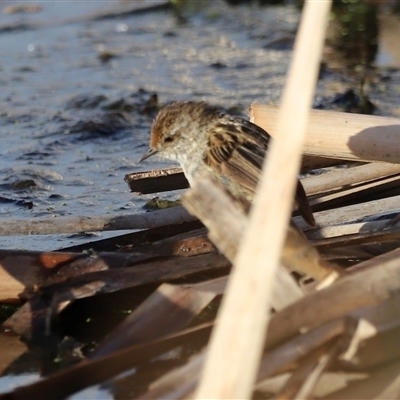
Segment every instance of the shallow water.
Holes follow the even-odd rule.
[[[259,47],[260,39],[248,38],[257,31],[251,24],[265,21],[294,30],[298,15],[297,11],[278,9],[259,15],[253,10],[244,8],[225,14],[227,7],[222,3],[182,23],[171,11],[151,12],[140,15],[95,21],[90,17],[110,8],[121,10],[133,7],[134,2],[93,1],[80,3],[58,2],[37,2],[43,10],[36,14],[17,14],[1,16],[5,25],[15,24],[16,30],[0,30],[0,105],[0,220],[83,215],[87,216],[138,212],[149,197],[130,194],[123,178],[129,172],[171,165],[164,162],[149,162],[139,166],[137,162],[147,145],[150,125],[154,114],[147,115],[140,111],[153,92],[157,93],[161,103],[177,99],[201,99],[227,107],[243,105],[243,110],[255,99],[265,101],[278,100],[287,61],[287,52],[277,51],[268,52]],[[88,238],[62,236],[0,238],[0,248],[16,248],[46,250],[67,246]],[[98,55],[106,52],[115,55],[106,62],[100,60]],[[33,28],[17,29],[22,24],[33,24]],[[238,12],[244,15],[238,23]],[[80,21],[68,21],[74,17]]]
[[[138,165],[137,161],[146,149],[154,112],[145,113],[142,109],[153,93],[157,93],[161,104],[177,99],[203,100],[229,108],[238,108],[245,115],[247,107],[254,101],[277,103],[279,99],[290,55],[290,51],[300,12],[292,6],[261,8],[255,6],[231,8],[222,2],[202,2],[200,11],[193,1],[178,14],[170,9],[101,19],[95,17],[109,10],[121,12],[136,6],[153,5],[157,2],[109,1],[82,2],[36,2],[42,9],[39,13],[2,15],[0,29],[0,220],[83,215],[87,216],[141,212],[144,202],[153,196],[131,195],[123,178],[128,173],[172,164],[157,160]],[[46,250],[61,248],[87,240],[84,234],[33,237],[0,237],[0,248],[16,248]],[[320,82],[316,98],[316,104],[357,83],[334,73],[327,73]],[[397,86],[379,91],[377,101],[381,114],[397,114],[399,105],[392,106],[391,93],[398,97],[400,75],[391,72]],[[3,1],[2,8],[14,3]]]

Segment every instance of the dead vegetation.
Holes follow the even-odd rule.
[[[120,219],[121,225],[101,217],[92,222],[79,218],[52,222],[51,232],[83,231],[111,226],[115,229],[136,229],[140,231],[62,251],[49,253],[0,251],[0,293],[2,301],[24,301],[22,306],[2,326],[31,341],[51,335],[53,320],[78,299],[153,285],[150,295],[143,296],[132,313],[80,362],[31,384],[0,395],[0,399],[62,398],[94,384],[117,381],[134,368],[137,382],[132,398],[153,399],[160,398],[177,399],[210,396],[214,398],[243,397],[288,399],[303,398],[335,399],[356,398],[380,399],[400,397],[400,350],[397,342],[400,326],[400,230],[393,219],[400,208],[400,121],[395,119],[313,111],[300,129],[308,130],[304,140],[303,182],[315,213],[317,229],[309,229],[296,215],[288,228],[285,207],[280,208],[281,193],[291,189],[303,139],[297,139],[293,149],[286,144],[292,140],[283,123],[288,114],[283,101],[283,116],[275,127],[276,109],[253,104],[250,118],[276,136],[276,143],[286,134],[283,164],[295,164],[277,175],[279,184],[260,185],[260,197],[248,217],[216,182],[204,179],[184,194],[183,205],[203,223],[179,207]],[[128,175],[127,180],[132,190],[149,193],[184,188],[185,182],[179,169]],[[47,233],[48,221],[24,227],[22,221],[9,225],[14,234]],[[151,375],[139,375],[144,364],[150,367],[162,358],[171,359],[174,351],[181,351],[179,361],[161,366]],[[292,118],[303,118],[309,107],[308,102]],[[315,82],[310,78],[308,93],[310,100]],[[266,165],[266,177],[274,171],[274,166]],[[321,7],[322,2],[310,2],[310,6]],[[272,207],[263,210],[263,199]],[[182,351],[193,345],[192,351]],[[296,156],[287,158],[294,151]]]
[[[275,394],[278,398],[298,398],[305,387],[313,398],[381,398],[399,394],[398,378],[399,372],[397,336],[400,323],[399,301],[400,273],[398,260],[400,231],[397,226],[386,226],[399,208],[400,187],[392,184],[400,175],[400,168],[397,164],[368,163],[323,170],[302,180],[311,197],[311,203],[320,210],[314,213],[319,227],[305,231],[308,241],[292,247],[303,254],[291,254],[283,264],[318,279],[315,268],[322,264],[346,267],[346,275],[332,283],[324,281],[319,285],[310,280],[294,278],[285,268],[278,268],[271,304],[273,309],[265,345],[254,388],[256,397]],[[120,236],[103,244],[105,248],[119,243],[121,250],[87,254],[79,252],[59,252],[45,253],[10,251],[1,251],[1,292],[3,301],[24,297],[28,301],[2,326],[28,338],[46,330],[46,321],[59,313],[71,302],[81,298],[149,284],[159,285],[157,289],[84,361],[34,384],[14,390],[10,398],[61,398],[92,385],[112,379],[119,374],[191,342],[206,344],[215,320],[203,323],[197,318],[211,303],[222,296],[225,290],[231,263],[234,259],[246,224],[246,217],[231,201],[221,208],[220,202],[230,200],[221,189],[207,182],[207,191],[201,186],[187,193],[183,202],[194,210],[198,204],[208,205],[202,220],[209,229],[209,235],[226,257],[219,253],[207,236],[207,230],[196,221],[167,225]],[[177,368],[163,373],[152,382],[147,382],[142,398],[183,398],[189,396],[196,386],[205,354],[205,348]],[[196,284],[171,284],[167,282],[200,274]],[[166,216],[174,214],[174,209],[158,211]],[[155,177],[152,184],[156,189],[160,178]],[[209,213],[216,206],[219,211],[214,216]],[[211,279],[206,276],[211,273],[221,276]],[[334,195],[335,203],[325,200]],[[293,219],[301,226],[299,217]]]

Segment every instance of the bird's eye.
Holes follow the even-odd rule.
[[[174,138],[171,136],[167,137],[165,139],[166,144],[167,143],[169,143],[174,141]]]

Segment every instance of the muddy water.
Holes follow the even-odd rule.
[[[205,100],[245,114],[248,105],[254,100],[271,103],[278,103],[300,12],[293,6],[261,8],[255,6],[232,8],[222,2],[189,2],[185,8],[174,10],[160,2],[94,1],[86,2],[36,2],[37,13],[8,13],[15,2],[3,1],[0,25],[0,220],[21,219],[64,216],[118,214],[140,212],[143,205],[150,197],[130,194],[123,179],[127,173],[171,164],[159,160],[138,166],[137,161],[146,148],[150,125],[156,110],[145,106],[153,93],[157,94],[161,104],[177,99]],[[50,250],[87,240],[87,236],[59,236],[0,238],[0,248],[16,248]],[[399,101],[400,74],[391,70],[391,83],[381,82],[369,91],[379,108],[378,113],[399,115]],[[358,85],[357,78],[349,78],[340,73],[330,71],[322,75],[317,92],[316,104],[327,101],[337,93]],[[159,5],[160,9],[137,14],[129,11],[136,7]],[[385,54],[380,54],[380,59],[385,60]]]
[[[155,113],[143,111],[143,107],[153,93],[157,93],[161,103],[177,99],[204,100],[227,107],[238,106],[244,111],[253,99],[264,101],[278,100],[287,63],[287,51],[267,51],[262,48],[266,33],[264,27],[292,34],[299,16],[295,9],[278,9],[260,13],[252,9],[230,9],[221,2],[194,15],[194,9],[184,9],[180,16],[170,10],[127,15],[111,18],[96,18],[110,10],[122,13],[144,2],[91,1],[87,2],[37,2],[42,11],[34,14],[20,13],[2,15],[0,29],[0,220],[86,215],[118,214],[138,212],[149,197],[131,195],[123,179],[126,173],[171,164],[157,161],[140,166],[136,163],[147,146],[150,125]],[[88,239],[86,237],[56,236],[0,238],[0,248],[53,249]],[[14,2],[2,2],[3,8]]]

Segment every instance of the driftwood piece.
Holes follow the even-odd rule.
[[[326,249],[323,251],[321,251],[322,256],[327,260],[340,263],[341,262],[354,261],[354,264],[357,260],[360,262],[364,260],[368,260],[374,257],[375,255],[365,249],[358,246],[347,247],[344,249]],[[348,269],[345,270],[348,271]]]
[[[172,400],[185,399],[189,399],[193,398],[195,389],[198,382],[199,376],[207,354],[206,350],[204,350],[200,353],[195,355],[188,363],[181,367],[176,368],[161,377],[150,384],[148,391],[139,397],[138,400],[168,399]]]
[[[191,274],[223,268],[228,268],[230,264],[223,255],[209,253],[188,258],[186,257],[180,257],[168,258],[158,261],[154,261],[150,264],[138,264],[134,266],[110,271],[104,271],[89,273],[64,282],[43,286],[40,289],[40,293],[46,296],[53,295],[58,302],[70,301],[75,299],[87,297],[96,294],[102,294],[152,283],[155,284],[170,280],[182,278]]]
[[[372,243],[382,243],[394,241],[398,242],[400,238],[400,229],[398,228],[388,230],[373,232],[359,233],[344,235],[328,238],[316,240],[313,241],[313,245],[317,247],[320,251],[324,251],[324,249],[343,248],[350,246]]]
[[[396,259],[396,258],[400,258],[400,249],[396,249],[394,250],[383,254],[373,258],[373,259],[362,262],[359,263],[353,266],[348,269],[348,272],[354,273],[358,271],[361,271],[366,269],[370,269],[375,267],[379,267],[381,265]]]
[[[269,351],[263,356],[256,381],[260,384],[265,379],[281,371],[286,370],[305,355],[310,353],[336,339],[345,335],[350,338],[355,330],[357,326],[356,320],[351,318],[345,318],[335,319],[310,330],[304,334],[296,336],[276,348]]]
[[[336,341],[321,347],[308,354],[299,361],[299,364],[288,381],[286,383],[284,387],[274,398],[279,400],[300,399],[306,399],[310,397],[314,388],[322,373],[338,354],[342,347],[340,341],[336,339]]]
[[[19,387],[11,392],[0,394],[0,400],[51,399],[62,399],[89,386],[101,383],[119,374],[131,369],[132,365],[136,365],[155,357],[181,345],[183,341],[198,340],[204,340],[208,337],[213,323],[206,323],[159,339],[147,341],[130,347],[112,354],[89,360],[85,360],[76,365],[54,374],[48,377],[27,385]]]
[[[0,236],[9,235],[29,235],[69,233],[73,233],[93,231],[114,231],[118,230],[145,229],[168,225],[177,224],[194,220],[195,219],[186,212],[183,207],[178,206],[164,210],[159,210],[147,213],[139,214],[116,216],[90,217],[61,217],[40,219],[20,220],[7,221],[7,224],[0,225]]]
[[[3,329],[11,331],[27,340],[33,340],[36,342],[41,342],[47,334],[46,324],[47,326],[47,319],[51,311],[51,307],[48,300],[45,300],[39,297],[35,296],[24,304],[21,308],[5,321],[1,326]],[[61,311],[61,307],[56,310]]]
[[[35,18],[38,22],[32,23],[22,22],[7,24],[0,24],[0,30],[14,30],[19,28],[24,30],[31,29],[35,29],[55,26],[59,27],[63,25],[68,25],[80,23],[89,23],[93,21],[97,21],[110,19],[121,18],[129,16],[140,15],[153,12],[170,10],[172,6],[170,2],[162,0],[153,0],[149,1],[145,1],[138,4],[128,5],[119,8],[114,6],[110,8],[101,10],[95,13],[89,13],[85,15],[80,15],[76,17],[58,18],[39,21]]]
[[[197,272],[228,268],[231,264],[221,255],[211,253],[192,257],[178,257],[161,260],[150,264],[140,264],[127,268],[119,268],[115,270],[106,270],[88,273],[82,276],[78,276],[65,282],[56,283],[41,287],[39,292],[40,296],[33,298],[3,323],[3,327],[10,329],[19,334],[30,337],[34,334],[33,330],[39,330],[43,327],[45,322],[42,318],[49,318],[56,304],[65,302],[98,294],[102,294],[151,283],[160,283],[170,280],[181,278]],[[42,295],[51,300],[47,302],[42,300]]]
[[[371,371],[369,377],[360,381],[349,384],[349,386],[328,395],[320,398],[325,400],[348,399],[374,399],[378,400],[385,399],[398,399],[400,395],[400,362],[399,361],[377,367],[375,370]]]
[[[391,362],[400,357],[400,350],[398,344],[398,339],[400,331],[400,317],[399,313],[400,305],[400,295],[397,291],[392,297],[376,306],[370,307],[363,307],[352,312],[351,316],[363,322],[366,327],[365,331],[360,334],[355,343],[348,352],[340,357],[340,363],[346,368],[361,370],[369,369],[386,362]]]
[[[82,244],[64,247],[58,251],[77,252],[87,251],[89,249],[96,252],[110,252],[126,250],[143,243],[152,243],[194,230],[199,229],[203,226],[199,220],[189,221],[178,224],[168,225],[139,231],[131,233],[126,233],[109,238],[91,241]]]
[[[287,342],[283,347],[279,347],[268,354],[265,358],[265,366],[267,369],[261,377],[267,376],[278,368],[293,362],[297,358],[323,343],[330,340],[338,335],[351,331],[353,324],[349,319],[329,322],[306,333],[306,334],[295,337]],[[166,375],[163,380],[150,386],[150,391],[140,398],[161,398],[161,394],[166,394],[165,390],[169,390],[165,397],[170,398],[180,398],[181,395],[192,391],[197,380],[201,363],[201,359],[197,359],[197,366],[190,363],[184,367],[184,375],[176,375],[176,371],[171,372],[171,374]],[[293,350],[293,356],[296,358],[283,358],[290,354],[289,348]],[[320,315],[322,312],[315,310],[315,315]],[[272,321],[272,326],[280,326],[279,322],[275,325]],[[347,324],[345,321],[350,322],[349,328],[346,328]],[[278,362],[273,369],[274,362],[273,359]],[[314,307],[319,301],[313,301]],[[366,286],[370,288],[370,285],[366,281]],[[171,391],[176,395],[172,397]],[[175,374],[176,380],[172,379]],[[127,336],[131,335],[126,331]],[[271,356],[276,352],[275,357]],[[164,386],[160,384],[164,381]],[[160,394],[155,397],[155,393]],[[279,315],[278,313],[272,320]],[[335,286],[341,283],[339,281]],[[145,315],[151,315],[150,312]]]
[[[134,363],[147,360],[178,345],[177,338],[198,334],[200,330],[209,332],[213,323],[209,323],[177,334],[173,333],[183,328],[212,300],[223,293],[226,285],[226,278],[219,278],[214,280],[192,285],[175,285],[163,284],[128,317],[112,334],[106,338],[90,356],[90,359],[46,379],[20,388],[11,393],[0,395],[0,399],[9,397],[15,399],[55,397],[55,393],[62,397],[71,394],[86,387],[100,382],[126,370],[131,369]]]
[[[105,270],[125,267],[159,257],[169,257],[174,256],[189,257],[209,253],[215,249],[209,240],[204,235],[206,230],[202,230],[178,235],[152,244],[148,244],[135,247],[130,253],[112,253],[104,252],[96,254],[63,252],[44,252],[9,250],[0,250],[0,302],[29,298],[38,287],[47,284],[61,282],[74,277]]]
[[[130,5],[119,10],[116,10],[114,7],[108,10],[104,10],[96,14],[83,17],[80,17],[78,20],[83,22],[98,21],[120,18],[137,15],[140,15],[160,11],[166,11],[171,9],[171,4],[167,1],[161,0],[151,1],[146,1],[142,3]],[[71,22],[75,20],[71,20]]]
[[[368,373],[338,371],[334,372],[326,370],[319,380],[313,392],[313,396],[317,398],[327,395],[335,391],[340,390],[349,385],[350,382],[359,381],[368,377]],[[290,373],[283,373],[269,378],[257,384],[257,392],[269,395],[278,393],[286,383],[290,377]]]
[[[70,253],[32,252],[26,251],[0,250],[0,301],[8,301],[18,299],[25,299],[31,297],[36,288],[41,284],[43,284],[48,277],[63,264],[72,262],[79,258],[80,254]]]
[[[104,340],[90,356],[90,358],[97,358],[132,345],[148,340],[154,340],[173,333],[183,328],[206,306],[217,296],[223,295],[226,285],[226,278],[225,277],[190,285],[177,285],[163,284],[147,299],[121,324]]]
[[[378,161],[394,163],[400,163],[400,119],[385,117],[316,110],[311,110],[304,147],[304,154],[337,159],[356,161]],[[260,104],[252,104],[250,111],[251,120],[274,136],[278,135],[277,128],[278,115],[279,111],[277,107]]]
[[[268,348],[279,346],[271,350],[265,355],[261,364],[258,379],[262,380],[283,368],[322,344],[330,341],[334,338],[344,334],[350,338],[356,326],[354,319],[335,320],[336,317],[351,312],[358,318],[372,317],[380,319],[382,326],[387,325],[390,320],[390,315],[385,319],[382,315],[382,310],[374,307],[364,310],[362,314],[357,310],[359,306],[369,304],[373,306],[384,299],[389,298],[399,287],[396,276],[400,274],[396,257],[389,262],[380,265],[379,270],[362,271],[338,281],[330,287],[319,292],[315,292],[275,315],[271,319],[267,341]],[[198,378],[199,366],[193,372],[191,368],[191,375],[183,377],[175,370],[176,382],[164,379],[165,385],[162,392],[160,385],[156,385],[158,397],[169,398],[181,398],[171,394],[190,392]],[[304,328],[310,329],[304,334],[296,336],[290,327],[289,319],[302,320],[297,323],[296,333]],[[395,315],[397,308],[390,306],[388,302],[385,309]],[[201,362],[202,355],[198,355],[191,361],[197,365]],[[143,398],[150,398],[155,393],[150,390]],[[281,346],[279,344],[290,336],[294,336]],[[318,324],[322,321],[328,321],[315,328],[309,328]],[[189,365],[185,365],[185,370],[190,369]],[[382,358],[374,360],[382,363]],[[349,278],[357,278],[353,282]],[[380,275],[375,281],[375,275]],[[169,379],[174,375],[168,375]],[[330,301],[334,298],[335,302]]]
[[[136,256],[120,254],[110,254],[104,253],[96,257],[77,253],[53,253],[31,252],[0,250],[0,300],[5,301],[13,299],[32,297],[37,288],[44,285],[46,281],[48,286],[52,275],[57,272],[56,277],[52,280],[60,282],[74,277],[115,268],[120,268],[141,260],[149,258],[149,254]]]
[[[263,357],[258,375],[256,388],[262,387],[266,378],[280,371],[284,371],[295,366],[295,361],[310,353],[336,338],[343,337],[337,347],[333,348],[327,359],[321,361],[326,364],[315,373],[310,379],[318,377],[328,361],[333,360],[334,356],[351,344],[348,350],[357,361],[359,354],[354,352],[354,336],[357,335],[358,329],[363,323],[357,325],[356,318],[367,318],[372,323],[378,323],[386,329],[397,313],[397,308],[393,306],[393,298],[376,307],[371,307],[367,309],[363,309],[361,313],[357,310],[353,313],[354,318],[348,318],[330,321],[310,330],[303,334],[294,337],[282,345],[266,353]],[[192,371],[191,375],[181,374],[177,370],[164,376],[151,386],[149,391],[141,398],[181,398],[175,394],[184,392],[193,387],[198,378],[199,366],[204,356],[200,354],[182,369]],[[389,348],[385,357],[374,357],[372,366],[390,360]],[[364,352],[369,343],[359,342],[358,347]],[[396,335],[393,339],[393,347],[397,344]],[[292,398],[304,398],[303,396],[297,395]],[[296,380],[297,384],[301,384],[303,380]],[[369,364],[361,364],[362,368]],[[393,356],[397,356],[398,350]],[[377,329],[381,329],[377,324]],[[325,382],[325,386],[330,384]]]
[[[325,227],[331,225],[340,225],[352,222],[358,222],[368,217],[375,216],[381,216],[399,211],[400,206],[400,195],[391,197],[353,205],[337,208],[334,213],[330,210],[321,211],[314,214],[318,227]],[[304,221],[299,217],[295,217],[294,220],[297,226],[302,230],[306,231],[310,229]]]
[[[189,184],[181,168],[171,168],[167,169],[163,169],[141,172],[127,174],[124,179],[127,183],[131,191],[142,194],[147,194],[188,188]]]
[[[369,182],[395,175],[400,174],[400,165],[394,164],[374,162],[359,166],[343,169],[336,169],[319,175],[307,177],[301,180],[306,191],[307,195],[311,196],[323,192],[332,191],[333,189],[342,188],[348,185],[358,185],[361,183]]]
[[[377,221],[354,223],[347,223],[339,225],[329,226],[319,228],[305,232],[307,239],[311,240],[325,239],[327,238],[338,237],[342,235],[349,235],[358,233],[362,233],[373,232],[381,230],[391,220],[387,219],[382,219],[384,220]]]
[[[179,190],[188,188],[189,184],[181,168],[177,167],[175,168],[159,169],[155,170],[138,172],[127,174],[124,179],[127,183],[131,192],[142,194],[149,194],[161,192]],[[358,175],[352,172],[349,177],[344,177],[343,184],[340,184],[340,178],[330,174],[335,174],[334,171],[324,175],[327,179],[326,182],[318,176],[314,177],[308,177],[303,179],[304,185],[307,193],[311,195],[317,192],[322,191],[326,188],[331,188],[332,184],[343,185],[357,182]],[[342,160],[334,160],[325,158],[309,157],[303,157],[301,171],[307,171],[318,168],[330,167],[342,163]],[[396,166],[384,163],[378,163],[390,167],[383,167],[377,171],[370,173],[379,176],[385,174],[389,175],[391,170],[396,169]],[[360,169],[360,177],[369,172],[363,172]],[[397,173],[400,173],[400,168],[397,168]],[[349,179],[349,183],[345,182]]]
[[[360,204],[360,203],[393,196],[400,194],[400,176],[392,176],[372,182],[362,184],[339,191],[335,193],[331,193],[311,199],[310,203],[314,212],[322,210],[332,209],[354,204]]]
[[[205,268],[219,265],[217,259],[224,260],[215,254],[210,256],[216,263],[209,263],[204,259],[195,259],[185,262],[186,257],[210,253],[214,248],[207,238],[200,235],[204,232],[200,230],[180,235],[150,244],[138,246],[133,253],[100,253],[96,254],[58,253],[50,253],[19,251],[0,251],[0,259],[9,260],[6,271],[0,270],[5,274],[18,277],[18,287],[5,287],[4,293],[14,299],[20,296],[21,289],[25,296],[30,296],[41,287],[40,293],[55,294],[57,300],[78,298],[134,286],[141,283],[148,283],[155,279],[161,282],[167,278],[166,273],[172,280]],[[43,316],[50,315],[49,303],[36,297],[23,306],[6,321],[4,326],[26,337],[31,337],[34,331],[40,331],[43,321]],[[27,282],[17,275],[20,270],[26,274],[32,271],[32,281]],[[154,236],[141,236],[137,239],[158,239],[159,233]],[[180,262],[170,256],[181,256],[184,265],[179,267]],[[144,261],[148,262],[152,259],[158,259],[149,266]],[[42,271],[41,279],[36,275]],[[225,260],[222,265],[230,265]],[[3,280],[6,285],[9,280]],[[121,271],[109,271],[119,269]]]
[[[350,318],[344,318],[329,322],[308,331],[289,340],[277,348],[269,351],[262,358],[258,372],[256,381],[260,382],[268,377],[285,370],[291,370],[295,362],[311,352],[339,337],[346,335],[350,336],[357,326],[356,321]],[[205,358],[205,352],[201,352],[195,356],[183,367],[179,367],[163,376],[150,384],[148,391],[139,398],[144,399],[165,398],[172,399],[180,399],[189,394],[194,388],[199,378],[200,370]]]
[[[1,350],[0,367],[0,374],[3,376],[7,374],[7,369],[12,363],[14,361],[20,357],[29,350],[28,349],[27,345],[21,341],[17,335],[11,335],[1,331],[0,336],[0,346]]]
[[[398,262],[396,253],[394,257],[379,264],[379,268],[368,268],[342,278],[329,287],[317,292],[313,292],[278,313],[271,318],[267,340],[267,347],[274,346],[299,332],[302,327],[312,327],[347,314],[362,306],[366,307],[375,305],[391,297],[394,292],[400,289],[400,266]]]

